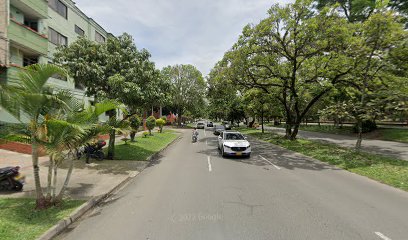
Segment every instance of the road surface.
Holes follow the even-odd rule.
[[[85,217],[57,239],[88,240],[92,239],[173,240],[219,240],[223,239],[240,240],[294,240],[298,239],[329,240],[387,239],[398,240],[408,239],[408,193],[387,186],[357,175],[324,164],[266,143],[251,141],[253,153],[250,159],[221,158],[216,148],[216,139],[211,132],[200,130],[200,140],[196,143],[191,143],[190,131],[183,130],[183,137],[165,151],[156,163],[146,169],[114,196]]]

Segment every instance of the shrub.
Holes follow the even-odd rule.
[[[148,128],[150,136],[151,135],[152,135],[151,131],[152,131],[156,124],[156,118],[153,116],[149,116],[146,120],[146,127]]]
[[[129,118],[130,126],[132,129],[131,133],[130,134],[130,138],[132,142],[134,142],[135,136],[138,131],[139,128],[141,124],[141,119],[136,115],[134,115]]]
[[[149,134],[148,132],[143,132],[143,137],[147,137]]]
[[[156,120],[156,124],[159,128],[160,129],[160,133],[162,133],[163,127],[166,123],[166,121],[161,118]]]
[[[365,120],[364,122],[363,120],[362,127],[362,132],[365,133],[373,131],[376,129],[377,129],[377,125],[376,125],[375,121],[371,120]],[[358,133],[358,127],[356,123],[353,128],[354,132],[357,133]]]

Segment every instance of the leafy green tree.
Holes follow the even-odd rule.
[[[86,143],[91,141],[99,134],[107,131],[109,129],[97,123],[97,121],[99,116],[107,111],[112,110],[117,108],[117,103],[110,101],[111,102],[106,101],[87,108],[80,111],[79,107],[71,109],[74,110],[62,115],[57,113],[57,114],[48,115],[43,127],[42,129],[45,137],[39,140],[40,144],[44,146],[50,158],[48,174],[48,182],[46,199],[49,205],[55,205],[60,203],[68,186],[73,171],[74,161],[78,153],[78,148]],[[64,162],[68,162],[68,171],[63,184],[58,194],[56,190],[58,169]]]
[[[188,111],[193,114],[201,111],[205,106],[205,102],[204,100],[206,92],[206,85],[201,73],[194,66],[190,65],[177,65],[173,66],[170,66],[163,68],[162,73],[163,77],[170,85],[170,103],[177,109],[178,117],[178,125],[181,126],[182,117],[185,112]]]
[[[156,120],[156,126],[158,126],[160,130],[160,133],[162,133],[163,129],[163,127],[166,123],[166,121],[161,118],[160,118]]]
[[[17,119],[21,121],[28,121],[28,130],[31,138],[33,171],[36,194],[36,207],[40,209],[48,206],[42,189],[39,172],[40,168],[38,158],[39,139],[42,139],[41,130],[46,120],[47,114],[55,109],[59,109],[65,112],[71,111],[69,102],[72,98],[67,98],[65,92],[54,94],[51,88],[46,85],[48,79],[55,74],[67,75],[63,68],[50,64],[35,64],[24,68],[18,74],[17,80],[11,81],[6,85],[1,85],[0,98],[0,105]]]
[[[403,28],[402,24],[396,21],[397,16],[391,11],[384,9],[379,9],[377,13],[372,14],[365,22],[356,24],[358,36],[351,46],[353,50],[351,53],[353,60],[353,69],[350,75],[354,83],[346,90],[349,96],[351,112],[357,123],[358,131],[358,139],[356,143],[356,150],[361,148],[363,128],[363,122],[369,120],[374,121],[379,114],[380,106],[383,105],[382,96],[389,88],[389,84],[394,84],[398,82],[403,83],[404,78],[394,75],[392,70],[395,69],[390,60],[390,51],[402,41],[408,37]]]
[[[317,0],[317,8],[321,9],[327,6],[332,6],[336,4],[338,5],[338,9],[342,12],[349,22],[362,22],[366,20],[374,13],[376,9],[383,7],[388,7],[399,12],[403,16],[402,20],[408,24],[408,1],[404,0],[384,0],[380,1],[372,0]]]
[[[163,89],[156,86],[156,82],[161,79],[159,73],[155,68],[154,64],[149,60],[150,54],[147,50],[143,49],[139,51],[136,47],[132,37],[125,33],[118,37],[107,38],[106,43],[101,44],[82,38],[79,39],[67,47],[60,47],[54,57],[56,62],[66,68],[75,81],[86,87],[86,93],[90,96],[94,96],[97,100],[110,99],[116,100],[124,104],[134,113],[138,107],[143,107],[146,102],[151,102],[153,97],[163,94],[163,91],[158,93],[157,90]],[[108,158],[112,160],[114,156],[115,134],[117,128],[120,128],[123,123],[116,117],[116,111],[109,111],[109,123],[111,127],[108,152]]]
[[[152,136],[152,131],[156,125],[156,118],[153,116],[149,116],[146,120],[146,127],[148,128],[150,136],[151,134]]]
[[[134,142],[135,136],[137,132],[141,125],[141,119],[137,115],[133,115],[128,119],[130,123],[130,126],[132,130],[130,134],[131,141]]]
[[[268,17],[255,26],[246,26],[238,41],[231,50],[225,54],[224,58],[227,68],[227,78],[231,83],[240,85],[248,89],[253,88],[259,88],[266,92],[283,106],[286,123],[286,137],[292,140],[296,138],[300,124],[310,110],[321,98],[334,89],[334,85],[347,83],[345,76],[352,70],[345,52],[352,39],[353,26],[335,12],[328,8],[316,13],[311,1],[297,1],[284,7],[276,5],[269,10]]]

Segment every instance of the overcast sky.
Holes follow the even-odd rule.
[[[146,48],[152,55],[152,59],[160,70],[163,66],[178,64],[193,64],[206,76],[214,65],[233,44],[237,39],[244,26],[249,23],[257,23],[267,16],[267,10],[275,3],[284,4],[293,0],[114,0],[75,0],[78,7],[87,15],[95,20],[109,32],[119,35],[126,31],[132,35],[138,48]]]

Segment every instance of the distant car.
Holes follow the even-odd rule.
[[[213,127],[213,125],[214,127],[213,122],[208,122],[207,125],[207,127]]]
[[[203,122],[199,122],[198,124],[197,122],[196,128],[199,129],[204,129],[205,128],[205,124]]]
[[[221,132],[225,131],[225,127],[222,125],[215,125],[214,130],[214,135],[220,135]]]
[[[251,148],[250,144],[242,134],[238,132],[222,131],[218,137],[218,148],[221,152],[222,156],[243,156],[250,157],[251,153]]]
[[[231,130],[231,125],[227,122],[223,122],[223,124],[226,130]]]

